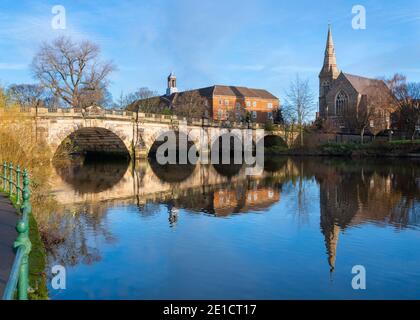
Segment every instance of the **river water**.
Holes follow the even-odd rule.
[[[135,168],[129,163],[87,163],[54,169],[52,184],[59,207],[57,211],[64,241],[48,252],[49,271],[54,264],[66,267],[66,290],[55,290],[49,281],[51,299],[382,299],[419,299],[420,292],[420,162],[412,160],[353,160],[318,158],[280,158],[266,162],[264,172],[257,176],[247,176],[242,166],[162,166],[144,161]],[[352,285],[353,278],[362,274],[352,274],[353,266],[362,266],[365,271],[366,290],[355,290]]]

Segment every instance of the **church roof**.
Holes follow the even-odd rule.
[[[389,91],[389,89],[384,82],[384,81],[376,79],[368,78],[360,76],[350,74],[346,73],[342,73],[351,84],[357,92],[363,95],[367,95],[374,94],[378,89],[380,90],[384,90]]]

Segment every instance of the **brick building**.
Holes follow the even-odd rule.
[[[182,96],[188,93],[197,93],[201,97],[208,110],[206,116],[215,120],[246,121],[247,118],[255,122],[264,123],[268,121],[274,121],[278,118],[280,107],[280,102],[278,98],[266,90],[235,86],[215,85],[208,87],[186,91],[179,92],[177,88],[177,78],[172,72],[168,77],[166,94],[159,97],[161,108],[162,110],[162,104],[176,113],[176,108],[180,101]]]

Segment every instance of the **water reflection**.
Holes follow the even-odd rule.
[[[225,239],[235,242],[238,230],[245,230],[253,236],[242,241],[238,246],[247,246],[254,253],[247,252],[234,263],[250,258],[243,266],[245,271],[260,265],[259,272],[274,276],[284,275],[297,277],[300,271],[258,260],[263,250],[268,250],[273,260],[287,258],[291,261],[301,261],[309,273],[318,258],[327,265],[315,270],[317,278],[324,279],[324,270],[341,274],[340,280],[352,256],[346,245],[350,243],[363,253],[361,257],[379,269],[387,267],[389,260],[375,261],[371,259],[379,250],[373,252],[359,244],[375,234],[381,236],[379,227],[387,230],[391,227],[395,231],[413,230],[418,240],[420,221],[420,167],[418,161],[399,161],[397,166],[394,161],[325,159],[294,159],[282,158],[266,160],[264,172],[259,176],[246,176],[244,167],[202,165],[190,166],[166,166],[145,162],[135,168],[126,164],[83,164],[65,169],[56,167],[57,176],[54,181],[57,198],[61,205],[63,242],[55,247],[50,254],[50,263],[58,262],[76,267],[82,264],[106,264],[108,268],[117,267],[118,262],[102,261],[109,247],[119,247],[119,242],[138,241],[147,233],[143,241],[151,241],[158,250],[171,235],[164,232],[162,223],[176,231],[177,238],[194,237],[180,248],[174,247],[174,251],[189,249],[189,259],[197,259],[197,266],[203,267],[200,262],[209,258],[218,260],[221,253],[211,251],[211,257],[202,256],[202,249],[194,240],[199,242],[200,232],[211,238],[216,237],[210,226],[213,222],[205,217],[229,218],[223,227]],[[227,297],[243,298],[240,288],[251,289],[253,283],[255,296],[249,297],[288,298],[275,292],[275,286],[287,286],[290,294],[303,298],[305,281],[294,285],[277,280],[269,284],[248,279],[250,285],[236,283],[226,286]],[[413,240],[403,240],[396,234],[387,234],[386,241],[411,254],[414,247]],[[185,291],[184,297],[198,298],[200,294],[208,293],[204,298],[226,297],[222,295],[211,296],[217,289],[199,287]],[[325,255],[313,257],[320,242],[300,243],[299,238],[317,239],[318,235],[323,238]],[[319,298],[343,289],[338,283],[336,288],[314,289],[312,298]],[[420,272],[410,270],[404,281],[420,281]],[[157,296],[147,295],[141,297],[171,298],[170,292],[175,289],[171,287]],[[363,238],[349,238],[347,230],[354,234],[356,228],[363,231]],[[141,259],[153,259],[152,248],[148,247]],[[290,233],[298,223],[306,227],[295,235]],[[193,280],[204,284],[206,274],[200,274]],[[124,215],[134,207],[139,218]],[[139,234],[133,231],[132,226],[141,222]],[[84,291],[80,288],[73,293],[80,299]],[[129,265],[143,264],[144,260],[133,260]],[[420,255],[415,253],[414,262],[420,265]],[[256,218],[255,213],[267,215],[263,220]],[[119,226],[125,218],[131,225]],[[257,247],[258,240],[265,244],[266,248]],[[316,229],[312,228],[314,220],[319,221]],[[275,228],[282,229],[286,235],[277,232]],[[125,298],[139,297],[128,293]],[[159,260],[168,258],[162,252]],[[188,267],[177,261],[179,268]],[[264,231],[254,234],[261,226]],[[383,283],[395,280],[384,278]],[[341,269],[336,265],[341,258]],[[273,292],[266,297],[262,292]],[[242,220],[234,217],[246,215]],[[222,253],[225,248],[217,247]],[[243,247],[235,247],[239,252]],[[112,295],[99,298],[116,297]],[[159,220],[165,215],[164,221]]]

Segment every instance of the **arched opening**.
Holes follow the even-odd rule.
[[[263,145],[265,152],[266,153],[270,154],[270,152],[282,151],[283,150],[289,148],[284,140],[284,139],[279,136],[270,134],[264,137],[264,139],[259,139],[261,140],[257,141],[257,146],[259,147],[261,143],[265,144]]]
[[[324,80],[322,84],[322,95],[325,96],[328,94],[330,88],[330,84],[328,80]]]
[[[241,137],[240,137],[233,133],[223,133],[212,142],[211,149],[211,159],[212,163],[228,165],[233,164],[242,164],[243,162],[244,145]]]
[[[54,160],[73,160],[79,158],[86,160],[130,160],[130,153],[125,144],[118,135],[109,130],[104,128],[93,127],[91,128],[82,128],[72,133],[61,142],[54,155]]]
[[[188,164],[195,164],[195,161],[188,156],[193,155],[198,157],[198,151],[196,146],[194,142],[189,140],[187,135],[185,133],[176,131],[167,131],[159,135],[153,143],[148,153],[148,158],[152,161],[156,161],[158,153],[171,163],[173,165],[183,163],[181,164],[185,164],[185,158]]]

